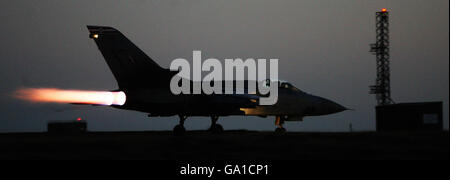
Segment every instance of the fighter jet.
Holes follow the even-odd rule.
[[[223,131],[223,127],[217,123],[219,116],[246,116],[275,117],[276,132],[285,132],[283,125],[285,121],[302,121],[304,116],[314,116],[334,114],[348,109],[330,100],[309,94],[300,90],[288,82],[282,81],[278,82],[278,100],[276,104],[267,106],[260,106],[258,103],[258,94],[182,94],[176,95],[171,92],[170,87],[170,80],[177,73],[161,67],[120,32],[114,28],[103,26],[87,26],[89,33],[89,37],[94,40],[112,72],[120,88],[116,91],[123,91],[126,95],[126,102],[122,105],[111,105],[120,109],[133,110],[148,113],[148,117],[179,116],[179,124],[174,127],[173,131],[175,135],[181,135],[186,131],[184,123],[188,116],[203,116],[211,118],[211,124],[210,131],[216,133]]]

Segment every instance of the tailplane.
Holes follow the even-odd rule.
[[[93,39],[98,47],[117,81],[120,89],[151,87],[157,87],[167,83],[172,73],[167,69],[162,68],[127,38],[120,32],[112,27],[98,26],[87,26],[90,33],[89,37]]]

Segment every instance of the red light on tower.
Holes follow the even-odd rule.
[[[384,8],[380,11],[384,13],[388,11],[386,10],[388,9]]]
[[[79,117],[75,120],[80,121],[82,121],[82,119],[83,118]]]

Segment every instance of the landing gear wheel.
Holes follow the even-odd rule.
[[[179,115],[180,123],[174,127],[173,132],[175,136],[180,136],[185,134],[186,130],[184,126],[184,123],[187,118],[187,116],[179,114],[181,115]]]
[[[222,133],[224,131],[223,127],[219,124],[213,124],[210,128],[209,130],[210,132],[215,134],[218,133]]]
[[[174,135],[176,136],[180,136],[185,134],[186,130],[184,126],[179,124],[180,125],[176,125],[173,130]]]
[[[276,116],[275,123],[275,125],[278,127],[275,129],[275,133],[278,134],[282,134],[286,132],[286,129],[283,127],[284,121],[281,116]]]
[[[211,117],[211,127],[209,129],[210,132],[215,134],[218,133],[222,133],[224,131],[223,127],[219,124],[217,124],[217,122],[219,118],[219,116],[213,115]]]
[[[279,127],[275,129],[275,133],[280,134],[282,134],[286,132],[286,129],[282,127]]]

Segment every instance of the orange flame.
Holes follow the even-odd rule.
[[[14,97],[24,100],[32,102],[41,103],[65,103],[82,104],[105,105],[121,105],[125,104],[126,96],[124,92],[95,91],[73,90],[65,90],[50,88],[27,88],[18,90],[14,93]]]

